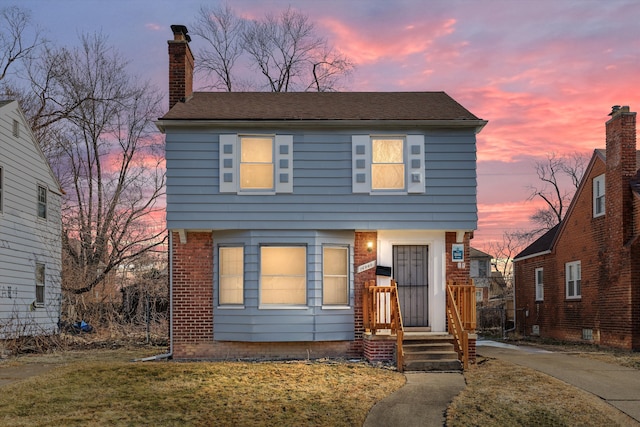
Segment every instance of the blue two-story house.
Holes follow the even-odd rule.
[[[469,281],[468,242],[477,226],[476,179],[476,135],[487,122],[473,115],[444,92],[322,93],[276,93],[192,92],[193,59],[185,26],[173,26],[174,40],[169,41],[170,109],[156,124],[166,136],[167,197],[167,224],[170,238],[171,352],[175,358],[310,357],[363,356],[364,339],[362,297],[364,283],[377,277],[382,284],[391,277],[397,282],[404,327],[446,332],[445,289],[446,280]],[[465,249],[462,259],[451,258],[454,249]]]

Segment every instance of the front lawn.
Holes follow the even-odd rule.
[[[54,359],[58,366],[49,373],[3,387],[0,394],[0,424],[8,426],[96,425],[181,426],[361,426],[370,408],[379,400],[402,386],[405,380],[403,375],[387,369],[374,368],[362,363],[300,362],[277,362],[261,363],[239,362],[204,362],[190,363],[168,362],[132,362],[110,360],[104,356],[83,360],[77,357],[64,362]]]

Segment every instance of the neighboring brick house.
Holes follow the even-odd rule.
[[[60,314],[61,288],[61,201],[62,191],[17,101],[0,101],[0,339],[16,338],[22,336],[53,334],[57,331]]]
[[[175,38],[169,41],[170,109],[157,123],[166,138],[167,197],[167,226],[170,238],[171,352],[174,358],[276,358],[361,357],[365,354],[362,295],[365,281],[375,279],[378,266],[398,281],[405,326],[430,328],[433,332],[446,331],[445,288],[447,280],[469,283],[469,240],[477,226],[476,179],[476,135],[486,124],[443,92],[393,93],[278,93],[192,92],[193,59],[185,26],[172,26]],[[455,263],[452,256],[454,244],[463,244],[464,258]]]
[[[606,125],[606,150],[598,149],[594,153],[563,221],[540,238],[515,257],[516,304],[518,311],[517,327],[520,332],[563,340],[588,342],[605,346],[636,350],[640,349],[640,152],[636,150],[636,112],[629,112],[629,107],[615,106]]]

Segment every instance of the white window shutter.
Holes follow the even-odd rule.
[[[275,187],[276,193],[293,193],[293,135],[276,135],[275,140]]]
[[[407,173],[407,189],[408,193],[425,193],[425,176],[424,135],[407,135],[407,146],[408,154],[407,158],[408,162]]]
[[[352,193],[370,193],[371,189],[371,157],[370,152],[371,148],[371,144],[369,135],[352,135]]]
[[[238,188],[237,185],[238,175],[237,171],[238,167],[237,165],[239,153],[237,153],[238,148],[237,135],[233,134],[221,134],[219,137],[219,188],[221,193],[236,193]]]

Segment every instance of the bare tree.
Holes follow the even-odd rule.
[[[533,185],[529,187],[530,192],[529,200],[540,199],[544,200],[545,206],[536,210],[530,218],[537,227],[533,232],[534,236],[549,229],[561,222],[568,207],[579,185],[587,163],[586,157],[578,153],[568,156],[560,156],[552,153],[547,156],[546,161],[535,162],[535,169],[540,181],[539,185]],[[566,186],[562,178],[570,180],[571,184]]]
[[[71,50],[64,65],[64,77],[55,82],[62,88],[65,98],[59,104],[80,103],[58,125],[59,170],[66,171],[63,181],[73,185],[68,188],[63,207],[63,248],[77,279],[72,283],[65,281],[64,290],[77,294],[88,292],[105,278],[115,268],[147,251],[162,245],[166,237],[164,227],[154,228],[149,222],[154,212],[161,209],[155,205],[163,194],[165,178],[162,166],[162,146],[152,122],[159,115],[162,96],[146,83],[140,83],[125,73],[126,63],[106,42],[106,38],[99,34],[82,37],[82,48]]]
[[[4,80],[10,68],[20,61],[32,57],[35,51],[45,43],[45,41],[40,32],[32,23],[30,11],[16,6],[10,6],[0,9],[0,81]]]
[[[23,84],[14,93],[27,105],[25,109],[40,143],[65,191],[62,208],[63,260],[63,290],[73,294],[82,294],[91,290],[119,266],[148,251],[162,248],[167,235],[161,220],[155,223],[154,214],[160,217],[161,206],[156,205],[164,194],[163,141],[152,122],[161,115],[161,93],[145,82],[127,73],[127,62],[109,45],[106,37],[100,34],[82,36],[78,48],[62,48],[43,46],[37,57],[26,61]]]
[[[204,71],[213,81],[211,87],[230,92],[234,89],[234,69],[236,62],[243,53],[243,37],[245,22],[236,15],[228,4],[213,8],[201,7],[192,31],[196,35],[202,38],[207,44],[207,48],[198,51],[198,61],[196,61],[196,69]]]
[[[307,16],[290,7],[278,15],[267,15],[264,19],[247,21],[238,17],[229,6],[225,5],[217,8],[201,8],[198,18],[192,26],[194,34],[203,38],[207,43],[207,47],[199,52],[198,68],[214,78],[212,87],[228,91],[234,90],[238,87],[261,87],[274,92],[283,92],[301,90],[329,91],[338,89],[340,81],[353,71],[354,65],[350,60],[328,44],[327,40],[317,35],[313,24]],[[240,78],[241,70],[236,69],[241,62],[259,73],[264,83],[254,82],[242,82]]]
[[[501,273],[506,282],[509,287],[513,285],[513,261],[514,257],[533,241],[536,235],[535,233],[520,230],[512,232],[504,232],[501,241],[492,241],[488,243],[484,251],[490,254],[494,257],[493,265],[497,271]]]

